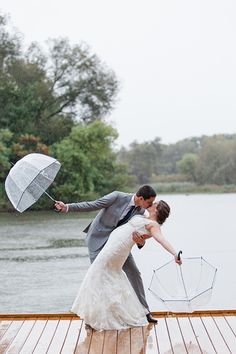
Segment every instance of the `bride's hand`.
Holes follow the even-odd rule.
[[[175,261],[176,263],[180,265],[182,264],[182,262],[181,258],[178,258],[178,254],[176,254],[174,255]]]

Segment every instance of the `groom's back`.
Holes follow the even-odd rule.
[[[127,206],[131,202],[132,194],[116,191],[107,196],[111,198],[107,202],[108,206],[101,209],[95,218],[89,226],[89,227],[84,230],[84,232],[87,232],[86,242],[88,247],[90,251],[94,252],[100,250],[106,242],[110,234],[116,227],[121,215],[123,211]]]

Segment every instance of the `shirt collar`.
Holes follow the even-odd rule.
[[[131,206],[135,206],[135,204],[134,199],[135,195],[133,195],[129,204]]]

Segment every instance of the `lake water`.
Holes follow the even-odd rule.
[[[69,311],[80,284],[89,266],[88,252],[84,242],[83,228],[89,223],[94,214],[76,213],[61,214],[53,212],[0,213],[0,313],[61,313]],[[214,291],[210,302],[201,309],[236,309],[236,223],[235,219],[236,203],[236,194],[222,194],[220,195],[164,195],[160,197],[171,205],[171,215],[162,229],[163,233],[176,249],[183,251],[183,257],[201,256],[218,269]],[[159,244],[150,238],[141,251],[134,247],[133,252],[136,262],[141,272],[151,310],[156,311],[166,310],[162,303],[158,302],[148,290],[153,271],[172,258]]]

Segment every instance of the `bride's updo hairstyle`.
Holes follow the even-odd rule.
[[[165,201],[161,200],[160,200],[157,205],[156,210],[157,208],[157,221],[159,224],[163,224],[165,221],[167,217],[168,219],[170,212],[170,208],[168,204]]]

